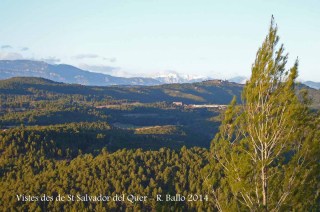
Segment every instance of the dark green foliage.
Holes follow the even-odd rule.
[[[218,115],[219,110],[211,109],[188,109],[173,107],[170,102],[138,103],[132,102],[125,100],[115,100],[98,92],[95,94],[59,94],[57,88],[55,93],[35,91],[29,95],[5,94],[0,94],[0,129],[6,129],[20,126],[22,124],[26,126],[42,126],[80,122],[107,122],[113,128],[105,134],[113,136],[100,136],[101,144],[107,145],[111,151],[124,147],[131,148],[156,149],[163,147],[181,148],[184,144],[189,147],[194,146],[208,147],[210,142],[218,128],[219,122],[209,118]],[[33,78],[26,78],[25,83],[16,78],[4,81],[5,87],[10,87],[5,84],[14,85],[12,89],[18,89],[18,85],[29,86],[43,85],[48,86],[52,85],[72,88],[77,85],[67,85],[53,82],[48,80]],[[139,128],[159,126],[166,126],[173,125],[179,127],[184,133],[178,131],[175,133],[164,133],[165,131],[157,135],[145,133],[135,133],[135,129]],[[73,137],[74,133],[64,136]],[[92,87],[79,86],[88,89]],[[98,138],[94,135],[89,138]]]
[[[319,167],[320,144],[319,136],[320,122],[318,113],[311,110],[309,106],[310,102],[307,93],[302,91],[298,96],[297,93],[295,79],[297,78],[298,60],[289,71],[285,69],[288,57],[284,53],[283,45],[277,46],[278,40],[277,29],[272,20],[269,33],[257,54],[256,59],[252,67],[252,76],[245,86],[242,93],[242,104],[236,106],[236,100],[234,99],[225,113],[220,129],[212,143],[211,149],[212,155],[212,163],[208,166],[212,171],[211,187],[213,192],[216,206],[219,210],[256,211],[318,211],[320,207],[319,202],[319,193],[320,189],[319,178]]]
[[[18,77],[5,80],[0,80],[0,94],[15,95],[32,95],[38,99],[51,99],[55,96],[76,95],[94,97],[98,100],[106,100],[108,99],[119,100],[138,101],[144,103],[149,103],[167,101],[165,102],[182,101],[185,103],[204,103],[227,104],[231,99],[233,95],[240,96],[242,86],[234,83],[212,81],[188,84],[174,84],[155,86],[136,86],[132,87],[116,86],[105,87],[91,86],[86,86],[74,84],[68,84],[53,82],[53,81],[40,78],[21,78]]]
[[[283,48],[276,52],[276,58],[272,46],[277,40],[276,31],[271,27],[271,35],[267,37],[267,43],[259,50],[253,70],[253,76],[244,89],[242,105],[237,105],[235,97],[222,117],[220,109],[193,109],[189,107],[175,106],[171,102],[181,101],[185,104],[227,104],[235,95],[239,101],[243,86],[219,80],[190,84],[176,84],[146,87],[140,86],[132,87],[95,87],[60,83],[40,78],[14,78],[0,81],[0,211],[182,211],[216,211],[222,209],[229,211],[244,211],[249,209],[259,211],[272,208],[284,210],[316,211],[320,209],[319,148],[320,131],[318,114],[308,109],[310,94],[317,98],[320,92],[301,86],[295,90],[294,81],[297,75],[297,63],[287,74],[284,69],[287,56],[282,56]],[[132,203],[128,201],[118,202],[37,201],[31,202],[18,201],[16,195],[20,194],[40,196],[44,194],[55,197],[62,195],[117,195],[126,194],[145,195],[149,197],[149,201]],[[277,129],[280,136],[278,140],[282,146],[272,149],[271,153],[281,151],[274,157],[260,159],[258,154],[253,162],[252,157],[255,146],[251,143],[260,139],[268,145],[268,139]],[[167,195],[208,195],[208,200],[202,201],[164,202],[155,201],[156,194]],[[260,170],[268,171],[268,206],[262,203]],[[276,206],[283,194],[289,191],[285,201],[281,201],[281,206]],[[211,151],[199,147],[209,147],[209,141],[217,134],[211,145]],[[282,110],[287,122],[282,122],[280,117]],[[316,98],[312,106],[317,109],[319,103]],[[269,127],[263,127],[266,119]],[[309,94],[303,90],[309,90]],[[221,119],[222,123],[218,130]]]
[[[206,195],[202,188],[205,178],[200,172],[207,163],[208,152],[204,149],[198,148],[189,149],[183,148],[179,151],[175,151],[163,148],[157,151],[128,150],[124,149],[110,154],[104,148],[98,155],[86,154],[78,154],[72,159],[68,159],[68,149],[58,148],[55,142],[46,140],[46,138],[28,133],[28,130],[21,129],[20,131],[13,131],[1,138],[0,174],[0,194],[1,198],[0,211],[11,210],[32,210],[39,209],[48,211],[69,210],[118,210],[126,208],[148,210],[152,208],[173,208],[177,210],[206,210],[211,207],[211,201],[181,202],[155,202],[156,194],[164,195],[169,194],[173,195],[178,194],[184,195],[193,194]],[[58,194],[63,195],[71,194],[76,195],[97,195],[102,194],[111,196],[125,194],[145,195],[149,197],[148,201],[133,204],[127,201],[121,202],[67,202],[60,202],[56,201],[44,202],[39,201],[31,202],[17,201],[16,194],[33,195],[39,196],[43,194],[56,198]],[[86,129],[90,130],[90,126],[86,125]]]

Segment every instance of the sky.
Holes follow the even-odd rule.
[[[320,81],[320,0],[224,0],[130,0],[27,0],[0,0],[0,59],[26,59],[41,60],[55,64],[65,63],[89,70],[110,74],[126,76],[145,76],[160,72],[167,72],[172,71],[186,74],[207,76],[215,78],[227,78],[235,76],[250,76],[251,66],[254,61],[256,53],[267,33],[272,14],[278,26],[280,39],[289,54],[288,69],[298,56],[300,62],[299,73],[299,79],[306,80]]]

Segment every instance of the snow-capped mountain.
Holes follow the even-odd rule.
[[[200,82],[202,81],[211,79],[211,78],[204,76],[195,75],[185,74],[178,73],[178,72],[171,71],[169,72],[156,73],[155,75],[151,76],[151,78],[155,79],[161,82],[162,83],[185,83]]]
[[[39,61],[25,60],[0,60],[0,79],[7,79],[13,77],[39,77],[48,79],[59,82],[69,83],[73,83],[87,85],[105,86],[116,85],[157,85],[162,84],[156,80],[151,78],[137,77],[132,77],[128,78],[124,77],[117,77],[106,74],[92,72],[75,67],[70,65],[64,64],[60,64],[54,65]]]
[[[229,78],[228,81],[230,82],[234,82],[240,84],[245,84],[248,79],[248,77],[242,76],[234,76],[236,77]]]

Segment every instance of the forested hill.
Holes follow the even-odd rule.
[[[234,95],[240,100],[240,95],[243,85],[221,80],[213,80],[195,83],[175,84],[169,84],[153,86],[87,86],[76,84],[68,84],[57,82],[42,78],[32,77],[15,77],[5,80],[0,80],[0,94],[19,95],[33,95],[45,98],[46,94],[55,95],[67,95],[71,94],[75,95],[96,96],[107,99],[114,100],[125,100],[145,103],[162,102],[164,101],[169,102],[180,101],[187,104],[228,104]],[[316,108],[320,108],[320,90],[314,89],[300,83],[298,90],[307,89],[310,97],[313,101],[312,105]]]
[[[76,95],[95,95],[101,97],[109,98],[115,100],[121,100],[125,99],[129,101],[135,101],[144,103],[161,102],[165,101],[167,102],[180,101],[189,104],[206,104],[210,103],[215,104],[228,104],[234,95],[240,98],[240,94],[243,86],[238,84],[225,81],[215,80],[189,84],[170,84],[154,86],[111,86],[107,87],[101,86],[87,86],[75,84],[68,84],[57,82],[42,78],[28,77],[16,77],[4,80],[0,80],[0,94],[15,95],[31,95],[45,98],[48,95],[54,95],[58,94],[63,95],[67,95],[71,94]]]

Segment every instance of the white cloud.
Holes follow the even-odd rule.
[[[18,53],[12,52],[0,52],[0,60],[19,60],[24,59],[22,55]]]
[[[73,58],[79,60],[94,59],[98,59],[109,62],[113,63],[117,61],[118,60],[114,57],[105,57],[95,54],[85,53],[87,54],[79,54],[72,57]]]
[[[55,64],[60,62],[62,61],[58,58],[54,57],[48,57],[39,59],[37,58],[24,57],[22,54],[15,52],[0,52],[0,60],[28,60],[43,61],[50,64]]]
[[[2,44],[1,49],[12,49],[12,46],[10,45],[3,45]]]
[[[132,74],[129,73],[122,70],[121,69],[120,67],[109,66],[105,65],[95,65],[81,64],[80,63],[79,68],[90,71],[95,72],[107,74],[114,76],[121,77],[132,77]]]
[[[103,60],[108,61],[114,63],[112,62],[116,62],[117,59],[113,57],[112,58],[108,58],[104,57]]]
[[[19,50],[24,51],[28,51],[30,49],[27,47],[23,47]]]
[[[73,58],[81,60],[82,59],[90,59],[99,58],[99,55],[95,54],[77,54],[79,55],[75,55]]]
[[[60,62],[61,60],[59,58],[53,57],[46,57],[48,58],[44,58],[40,60],[50,64],[55,64]]]

